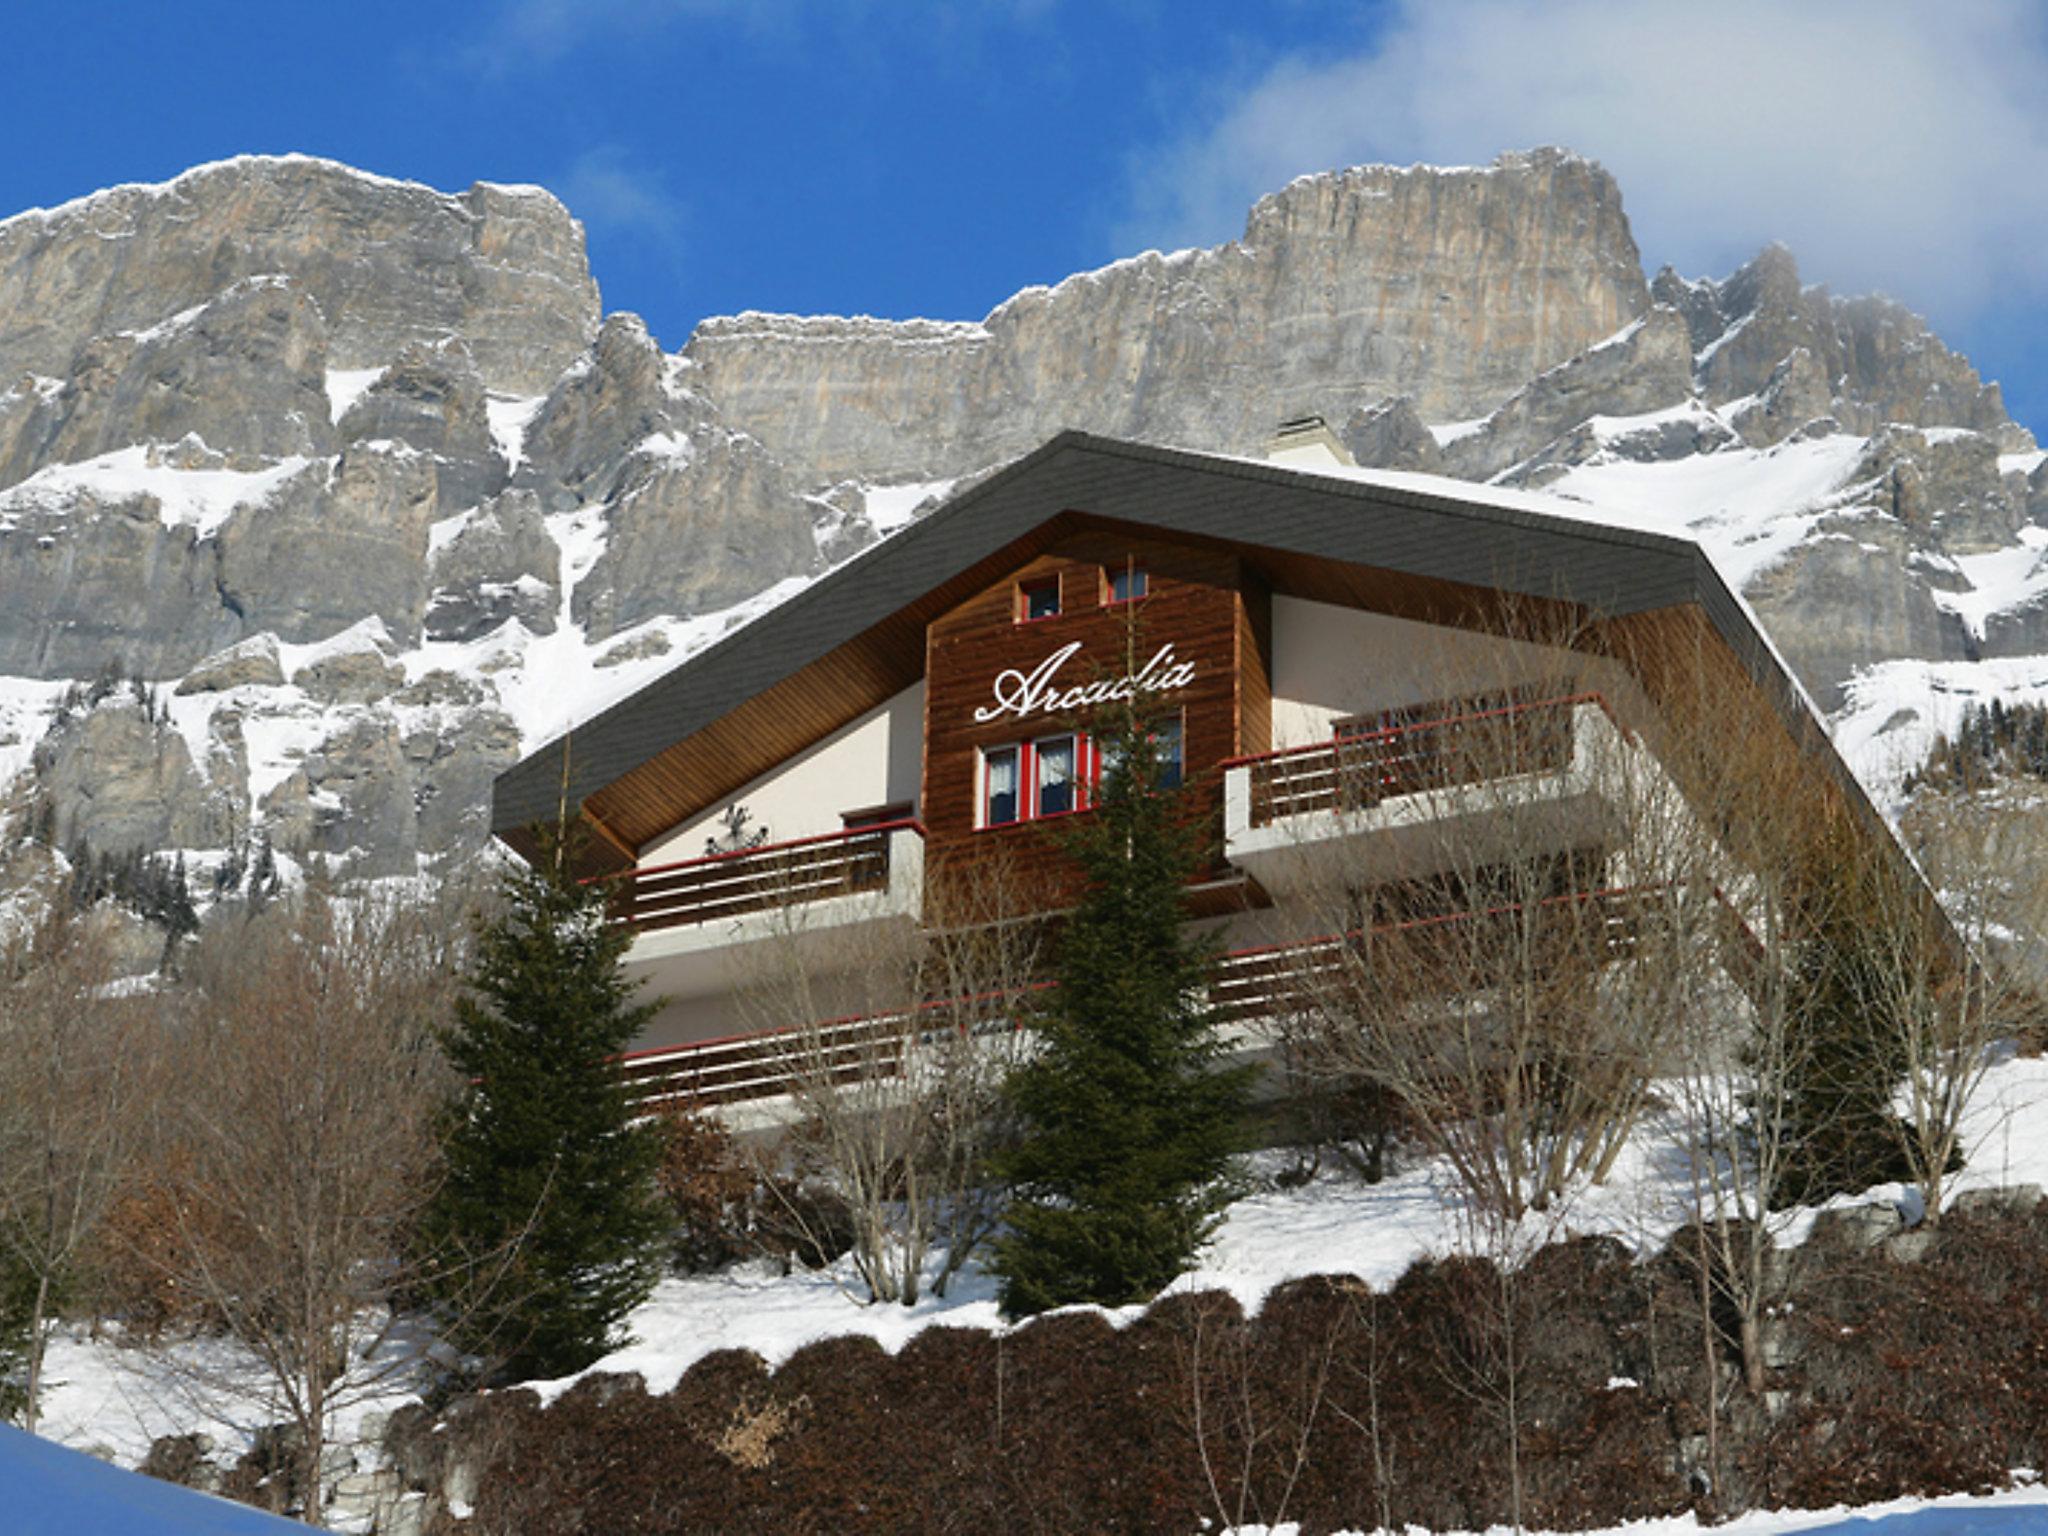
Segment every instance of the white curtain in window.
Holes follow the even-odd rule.
[[[1016,820],[1018,815],[1018,774],[1017,751],[1013,748],[988,754],[986,761],[988,822],[994,824]]]
[[[1038,815],[1056,814],[1073,808],[1074,758],[1074,741],[1070,736],[1041,742],[1036,747],[1038,795]]]

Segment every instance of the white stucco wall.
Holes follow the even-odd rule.
[[[1276,750],[1329,740],[1337,719],[1531,682],[1566,679],[1583,670],[1583,659],[1556,649],[1276,594],[1272,600],[1273,745]]]
[[[775,842],[840,830],[842,813],[901,801],[916,804],[921,787],[923,742],[924,686],[921,680],[882,705],[744,787],[728,801],[642,845],[639,851],[642,864],[669,862],[701,856],[707,839],[717,832],[726,804],[742,804]]]

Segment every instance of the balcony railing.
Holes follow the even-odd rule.
[[[1522,948],[1548,947],[1558,964],[1575,957],[1582,963],[1602,964],[1630,956],[1672,892],[1666,884],[1577,893],[1402,921],[1280,945],[1235,951],[1220,958],[1212,980],[1211,1001],[1227,1023],[1275,1017],[1313,1006],[1347,970],[1360,982],[1372,979],[1372,946],[1402,946],[1411,976],[1448,985],[1478,984],[1485,972]]]
[[[622,1058],[621,1069],[636,1101],[648,1107],[670,1099],[715,1105],[776,1097],[807,1083],[833,1083],[900,1073],[912,1049],[939,1030],[1008,1028],[1024,992],[1045,990],[1047,982],[1011,993],[931,1002],[909,1009],[637,1052]],[[1372,929],[1233,951],[1219,958],[1212,973],[1209,997],[1221,1023],[1228,1025],[1284,1016],[1312,1007],[1341,977],[1368,940],[1455,941],[1478,924],[1515,922],[1532,911],[1557,933],[1572,935],[1580,953],[1600,962],[1628,956],[1671,888],[1652,886],[1581,893],[1377,926]]]
[[[1524,774],[1559,771],[1571,765],[1574,710],[1585,703],[1605,704],[1598,694],[1582,693],[1452,713],[1339,736],[1330,741],[1227,761],[1222,767],[1248,773],[1249,826],[1265,828],[1285,819],[1310,813],[1367,809],[1394,797]]]
[[[896,833],[924,836],[920,823],[906,819],[632,870],[607,878],[612,891],[614,919],[644,934],[865,892],[883,891],[889,887],[891,848]]]

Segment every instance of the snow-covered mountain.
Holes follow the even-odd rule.
[[[482,845],[490,777],[520,754],[913,517],[927,500],[1071,425],[1223,452],[1253,452],[1281,417],[1321,413],[1365,467],[1480,481],[1702,540],[1748,597],[1880,792],[1974,696],[2048,696],[2048,460],[1972,368],[1898,305],[1805,287],[1789,253],[1774,247],[1722,281],[1645,274],[1613,180],[1593,162],[1543,149],[1475,170],[1370,167],[1303,178],[1254,207],[1242,240],[1211,250],[1144,255],[1018,295],[973,323],[744,315],[706,321],[679,354],[664,354],[633,315],[603,315],[572,214],[542,189],[478,185],[456,196],[301,157],[237,159],[0,221],[0,487],[0,782],[11,782],[12,830],[107,851],[181,849],[202,873],[259,832],[288,857],[329,856],[364,874],[407,873]],[[97,684],[113,667],[146,686]]]

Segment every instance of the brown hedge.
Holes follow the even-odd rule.
[[[1698,1507],[1722,1515],[1751,1503],[1815,1505],[1993,1485],[2013,1466],[2043,1464],[2048,1411],[2048,1207],[1981,1201],[1930,1233],[1862,1247],[1823,1235],[1786,1259],[1781,1351],[1767,1400],[1750,1400],[1722,1334],[1709,1378],[1690,1246],[1682,1236],[1645,1263],[1607,1239],[1578,1240],[1545,1250],[1512,1276],[1469,1258],[1419,1263],[1383,1293],[1343,1275],[1299,1279],[1275,1289],[1251,1318],[1226,1294],[1173,1295],[1121,1330],[1091,1312],[1054,1314],[1008,1335],[931,1327],[892,1357],[867,1338],[832,1338],[803,1348],[772,1372],[753,1356],[728,1350],[699,1361],[670,1394],[650,1398],[634,1378],[588,1380],[544,1410],[520,1393],[473,1407],[456,1420],[466,1451],[486,1463],[469,1530],[484,1532],[956,1533],[1187,1532],[1229,1521],[1298,1521],[1308,1533],[1395,1523],[1470,1530],[1507,1520],[1511,1468],[1518,1459],[1527,1523],[1578,1529]],[[1703,1466],[1709,1388],[1718,1395],[1723,1464]]]

